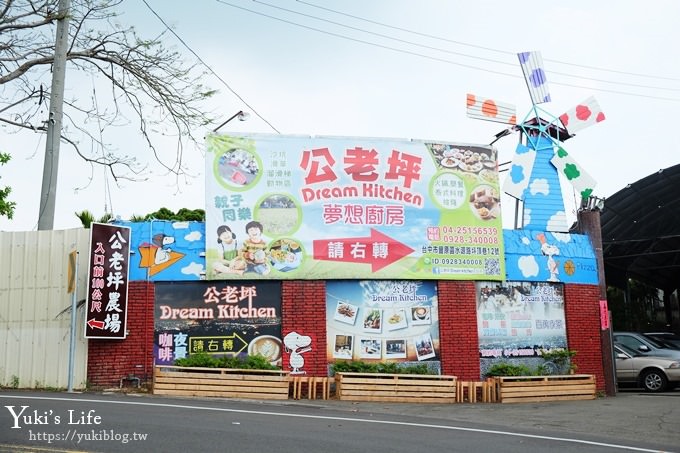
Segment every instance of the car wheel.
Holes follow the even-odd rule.
[[[642,385],[646,391],[653,392],[661,392],[665,390],[668,385],[668,381],[664,373],[660,371],[656,370],[647,370],[642,376]]]

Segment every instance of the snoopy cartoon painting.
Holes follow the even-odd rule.
[[[289,333],[284,337],[283,342],[285,347],[285,351],[290,353],[289,362],[292,369],[289,375],[295,375],[306,374],[306,371],[302,370],[305,362],[302,354],[311,351],[311,344],[312,340],[311,337],[302,335],[294,331]]]
[[[559,255],[560,251],[558,247],[554,245],[547,243],[545,235],[541,233],[536,236],[541,244],[541,250],[542,254],[548,257],[547,262],[548,270],[551,276],[546,280],[552,282],[556,282],[560,281],[558,277],[559,272],[558,268],[559,264],[554,258],[554,256]]]

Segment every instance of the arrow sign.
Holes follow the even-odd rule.
[[[103,321],[95,320],[94,318],[87,321],[87,325],[92,329],[96,328],[97,329],[103,329],[105,324],[105,322]]]
[[[313,251],[314,259],[329,261],[371,264],[371,271],[375,272],[412,253],[414,250],[406,245],[393,239],[372,228],[369,237],[349,238],[342,238],[313,241]]]

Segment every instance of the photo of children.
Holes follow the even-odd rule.
[[[225,274],[243,274],[246,267],[244,260],[238,258],[236,234],[232,232],[229,226],[225,225],[220,225],[217,229],[217,235],[218,251],[219,257],[213,264],[213,270],[216,275]]]
[[[251,221],[246,224],[245,229],[248,236],[244,241],[242,246],[238,253],[239,258],[245,261],[245,265],[244,272],[248,273],[251,272],[263,275],[268,275],[271,269],[269,264],[267,263],[266,244],[262,237],[263,227],[261,223],[257,221]]]

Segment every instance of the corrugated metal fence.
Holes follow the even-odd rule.
[[[78,273],[75,283],[77,302],[85,299],[89,237],[89,230],[81,228],[66,230],[18,232],[0,232],[0,386],[27,388],[67,388],[68,382],[72,294],[68,294],[69,262],[69,252],[78,251]],[[77,309],[76,340],[73,385],[76,389],[85,387],[87,367],[87,341],[84,337],[84,304]]]

